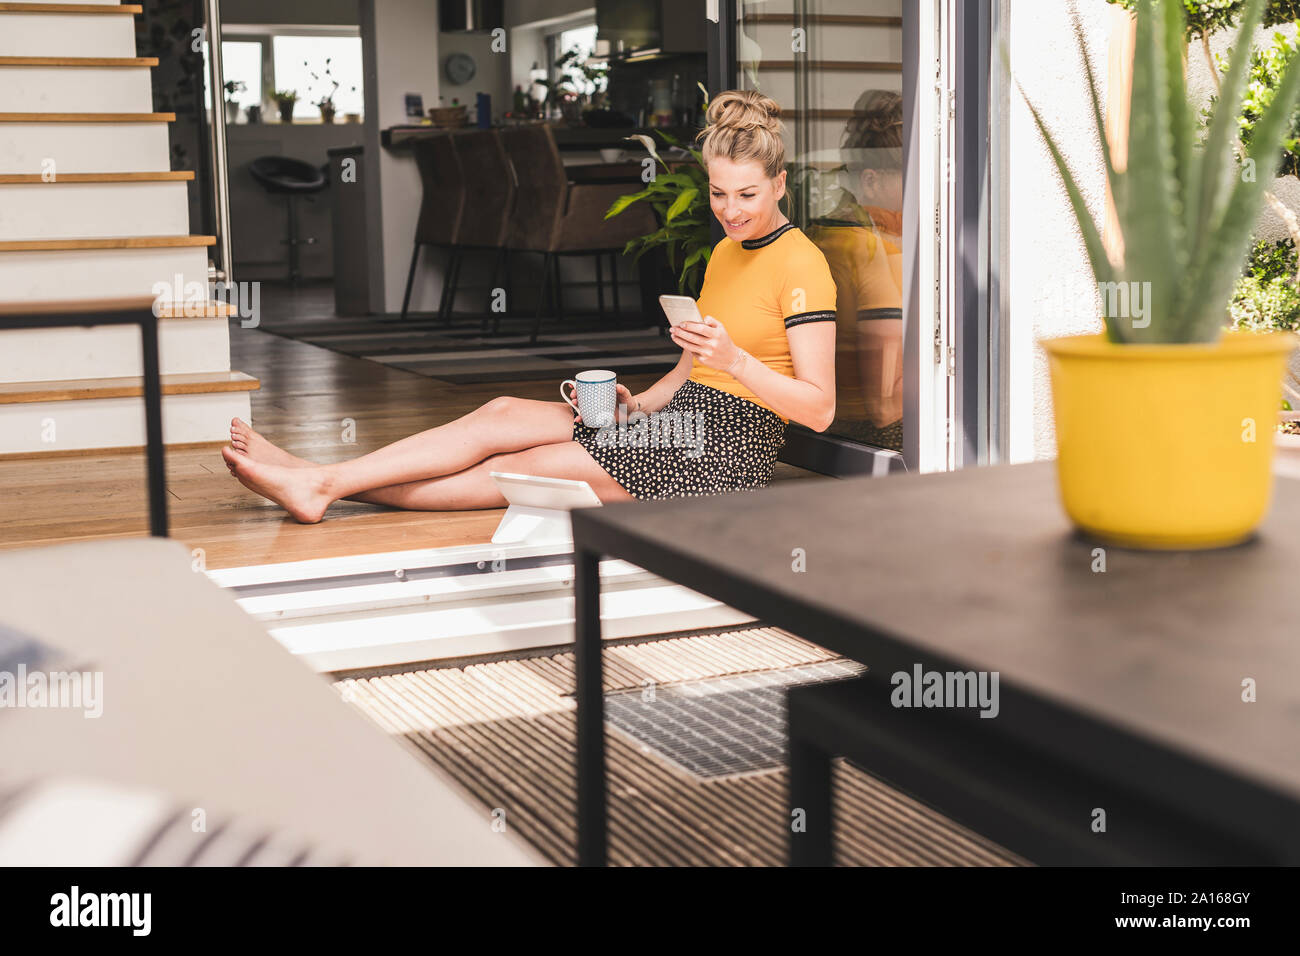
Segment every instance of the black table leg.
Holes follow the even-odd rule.
[[[579,548],[575,544],[574,569],[576,644],[577,798],[578,862],[579,866],[604,866],[607,861],[605,754],[603,706],[602,642],[599,609],[600,590],[598,553]]]
[[[151,312],[140,320],[143,360],[143,386],[146,422],[147,479],[151,536],[168,537],[167,493],[165,487],[165,475],[161,401],[161,391],[157,318]]]
[[[802,867],[829,867],[833,863],[831,754],[815,743],[812,734],[801,716],[797,690],[788,694],[787,703],[789,812],[786,823],[790,828],[790,865]]]

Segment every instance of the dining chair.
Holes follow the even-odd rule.
[[[422,186],[422,199],[400,317],[404,321],[407,316],[420,252],[425,245],[448,250],[447,261],[439,307],[439,317],[445,320],[455,271],[458,266],[456,251],[465,205],[465,187],[462,167],[449,135],[441,134],[416,142],[413,148]]]
[[[599,277],[601,256],[609,253],[616,269],[617,261],[628,241],[647,235],[658,228],[652,209],[639,202],[612,219],[605,219],[605,212],[617,198],[635,190],[624,182],[574,182],[567,175],[551,128],[544,125],[526,125],[505,130],[500,134],[514,174],[515,194],[506,237],[506,250],[543,254],[543,274],[530,342],[535,344],[550,290],[558,317],[563,315],[559,258],[563,256],[596,256]],[[600,304],[603,313],[603,291]]]

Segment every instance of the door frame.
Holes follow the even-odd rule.
[[[903,230],[904,404],[904,453],[873,447],[791,424],[779,460],[835,477],[943,470],[1006,460],[1006,293],[1005,190],[1000,185],[1006,165],[1006,85],[1001,70],[991,71],[994,42],[1006,20],[1006,0],[923,0],[903,4],[903,116],[905,151]],[[736,35],[740,22],[740,0],[706,0],[710,92],[733,88],[737,82]],[[807,0],[795,0],[795,8],[806,10]]]

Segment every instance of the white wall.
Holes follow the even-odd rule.
[[[366,130],[365,157],[372,312],[394,312],[400,309],[421,200],[421,182],[412,154],[384,149],[380,144],[379,130],[409,122],[405,114],[404,93],[421,93],[426,106],[437,104],[440,91],[440,66],[437,4],[431,0],[361,0],[361,27],[366,77]],[[434,257],[425,255],[410,306],[417,311],[436,308],[439,286],[429,263]]]
[[[469,122],[474,124],[476,116],[476,97],[479,92],[487,93],[491,98],[491,111],[494,119],[511,109],[512,90],[509,47],[498,52],[492,51],[493,37],[488,33],[470,33],[440,33],[438,39],[439,82],[444,106],[449,106],[453,97],[468,106]],[[476,62],[476,75],[466,84],[454,84],[447,76],[444,68],[448,57],[457,52],[469,54]],[[426,106],[439,105],[426,102]]]
[[[234,125],[227,128],[231,227],[235,275],[238,280],[279,279],[287,276],[288,252],[283,242],[287,234],[287,209],[284,197],[270,194],[251,177],[247,167],[256,156],[282,155],[300,159],[317,166],[326,165],[328,148],[361,143],[366,132],[361,124],[297,124],[263,123]],[[304,278],[325,278],[333,275],[333,206],[335,193],[349,184],[333,182],[323,192],[297,200],[300,237],[316,239],[316,243],[300,247],[300,267]]]
[[[1101,322],[1094,304],[1095,286],[1072,210],[1049,154],[1024,100],[1027,95],[1044,118],[1071,167],[1093,215],[1099,223],[1105,215],[1105,177],[1075,40],[1061,5],[1040,0],[1010,0],[1009,44],[1012,76],[1024,90],[1024,96],[1013,86],[1010,105],[1008,181],[1010,230],[1009,430],[1011,462],[1055,456],[1050,390],[1045,356],[1035,342],[1040,338],[1101,330]],[[1105,97],[1110,16],[1114,8],[1097,0],[1078,4],[1103,102]]]

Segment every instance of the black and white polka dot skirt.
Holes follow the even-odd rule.
[[[785,423],[774,412],[750,401],[689,379],[677,390],[663,410],[626,423],[597,429],[575,421],[572,435],[613,478],[635,498],[645,500],[714,495],[767,486],[772,478],[777,455],[785,440]]]

